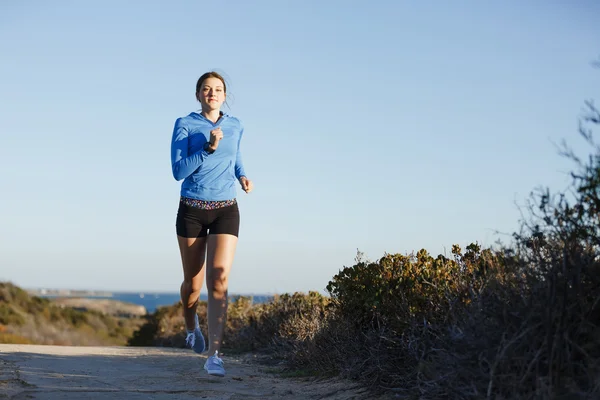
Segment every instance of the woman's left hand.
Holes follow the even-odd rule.
[[[247,193],[250,193],[253,189],[253,184],[251,180],[244,176],[240,177],[239,181],[243,190]]]

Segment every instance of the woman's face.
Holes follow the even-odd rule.
[[[200,91],[196,93],[197,99],[201,104],[203,110],[219,110],[226,98],[226,94],[225,92],[223,83],[219,78],[209,77],[203,81]]]

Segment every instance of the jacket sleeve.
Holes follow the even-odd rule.
[[[201,166],[210,155],[207,151],[203,149],[191,155],[188,154],[188,144],[189,130],[182,118],[178,118],[175,123],[171,143],[171,160],[173,177],[178,181],[184,179],[192,174],[197,168]]]
[[[235,168],[235,175],[238,180],[243,176],[246,176],[244,168],[243,163],[240,147],[241,147],[241,142],[244,130],[245,129],[241,128],[240,135],[240,136],[238,140],[236,157]]]

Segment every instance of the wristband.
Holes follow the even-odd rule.
[[[211,149],[210,146],[210,142],[206,142],[204,146],[204,150],[208,153],[210,154],[214,153],[215,150]]]

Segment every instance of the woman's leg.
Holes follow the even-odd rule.
[[[208,356],[214,355],[215,351],[220,351],[223,332],[226,320],[228,296],[228,277],[233,263],[238,237],[231,234],[209,234],[207,242],[207,248],[208,254],[206,267],[208,299],[208,341],[209,345]]]
[[[186,327],[190,331],[195,328],[196,309],[204,279],[204,275],[206,248],[207,241],[206,236],[195,238],[186,238],[178,235],[177,237],[182,261],[184,278],[180,288],[180,294],[183,307],[183,311]]]

